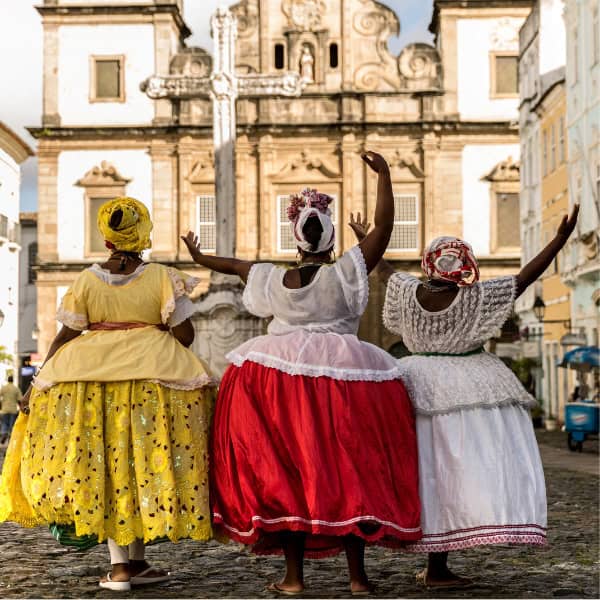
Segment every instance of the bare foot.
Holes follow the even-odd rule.
[[[300,582],[288,583],[284,580],[279,583],[271,583],[267,588],[267,590],[280,594],[285,595],[291,595],[289,596],[300,594],[304,591],[304,585]]]
[[[427,587],[441,587],[445,588],[452,587],[468,587],[473,585],[473,580],[468,578],[462,577],[453,573],[447,567],[439,570],[428,569],[424,569],[421,573],[417,574],[417,581]]]
[[[367,596],[375,591],[375,585],[369,582],[368,579],[357,581],[351,581],[351,591],[352,595],[357,596]]]

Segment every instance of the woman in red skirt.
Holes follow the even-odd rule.
[[[272,319],[266,336],[255,337],[227,355],[232,364],[223,377],[214,417],[211,474],[211,499],[215,529],[238,542],[251,545],[256,553],[285,553],[287,571],[283,579],[269,588],[288,595],[303,591],[303,557],[324,557],[346,550],[352,594],[368,594],[371,589],[364,567],[365,544],[396,546],[421,538],[415,425],[411,405],[398,373],[397,362],[382,350],[357,338],[358,323],[368,301],[368,273],[377,265],[390,239],[394,218],[394,201],[388,165],[382,156],[369,152],[362,158],[379,176],[374,230],[335,263],[332,258],[335,234],[328,206],[333,198],[310,189],[292,197],[288,215],[301,258],[298,268],[288,269],[268,263],[255,263],[201,254],[193,232],[184,239],[196,263],[222,273],[238,275],[247,282],[243,304],[254,315]]]

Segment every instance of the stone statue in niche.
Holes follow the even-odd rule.
[[[302,49],[302,53],[300,59],[300,72],[302,81],[307,83],[314,82],[314,74],[315,76],[314,67],[314,57],[310,47],[305,44]]]

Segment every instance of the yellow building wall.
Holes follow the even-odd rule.
[[[566,95],[564,85],[560,84],[551,91],[539,109],[541,129],[541,154],[543,158],[542,171],[542,238],[544,245],[553,238],[562,218],[569,210],[567,127],[566,122]],[[561,423],[564,421],[564,405],[574,386],[573,375],[567,370],[556,366],[561,359],[565,349],[560,344],[561,337],[569,332],[571,290],[561,281],[560,270],[560,263],[563,259],[562,251],[557,258],[542,277],[542,296],[546,307],[544,321],[561,321],[553,323],[548,322],[544,324],[543,362],[546,411],[546,418],[553,417]],[[546,140],[546,149],[544,152],[544,140]]]

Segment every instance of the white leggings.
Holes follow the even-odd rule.
[[[107,542],[111,561],[111,565],[118,564],[126,564],[131,560],[142,561],[145,557],[145,546],[142,539],[137,539],[126,547],[117,545],[113,539],[108,538]]]

